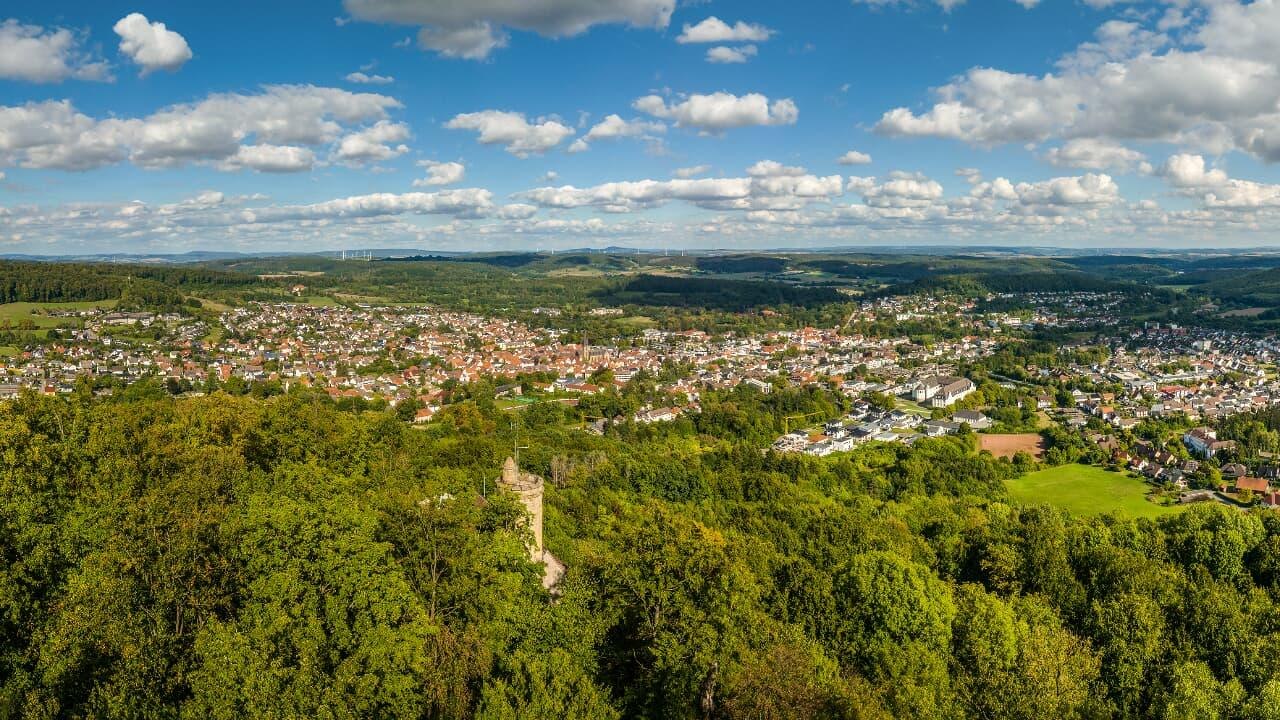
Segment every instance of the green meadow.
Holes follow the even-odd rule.
[[[1113,472],[1099,467],[1076,464],[1069,464],[1034,472],[1006,482],[1010,497],[1025,504],[1047,504],[1063,508],[1075,514],[1086,516],[1118,512],[1130,517],[1155,517],[1180,511],[1180,506],[1167,506],[1148,501],[1145,497],[1150,487],[1143,480],[1122,472]]]

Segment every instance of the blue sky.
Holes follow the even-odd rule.
[[[1112,0],[897,0],[678,3],[674,0],[367,0],[255,3],[19,2],[0,12],[0,252],[46,253],[307,250],[364,247],[507,249],[599,246],[741,248],[953,243],[1114,247],[1272,245],[1280,218],[1280,0],[1194,0],[1143,3]]]

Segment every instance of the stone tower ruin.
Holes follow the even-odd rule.
[[[541,562],[543,552],[543,505],[544,483],[542,478],[533,474],[520,472],[514,458],[508,457],[504,463],[498,484],[504,490],[516,494],[528,513],[528,521],[533,538],[529,550],[531,558],[534,562]]]
[[[516,495],[526,510],[526,521],[532,536],[528,544],[529,555],[532,562],[544,564],[543,587],[553,591],[565,572],[565,566],[551,553],[545,550],[543,543],[543,506],[544,484],[543,478],[534,474],[521,472],[514,458],[509,456],[504,463],[498,481],[499,488]]]

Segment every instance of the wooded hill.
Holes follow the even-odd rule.
[[[1202,506],[1161,520],[1087,519],[1009,502],[1002,483],[1019,469],[975,452],[971,436],[921,441],[914,448],[874,444],[846,456],[821,459],[760,453],[753,438],[770,434],[785,414],[835,402],[820,391],[710,394],[701,415],[664,426],[617,426],[601,438],[578,431],[572,411],[554,404],[530,406],[521,416],[522,466],[547,478],[546,544],[569,568],[557,602],[544,591],[524,549],[519,507],[491,484],[513,443],[510,420],[485,393],[447,408],[427,430],[412,429],[389,412],[347,413],[315,397],[169,399],[141,384],[113,399],[27,397],[0,407],[0,717],[656,718],[1274,718],[1280,711],[1280,514]]]

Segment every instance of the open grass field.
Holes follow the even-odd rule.
[[[231,309],[231,305],[207,298],[196,298],[201,304],[202,309],[208,310],[221,313]]]
[[[1034,472],[1006,483],[1010,497],[1025,504],[1047,504],[1063,508],[1077,515],[1088,516],[1116,512],[1129,517],[1144,517],[1151,518],[1180,511],[1182,506],[1164,506],[1145,500],[1148,485],[1140,479],[1121,472],[1111,472],[1099,467],[1071,464]]]
[[[931,416],[931,411],[919,404],[913,401],[900,398],[896,398],[896,408],[905,412],[919,415],[927,419]]]
[[[656,321],[649,317],[636,315],[637,316],[629,316],[618,319],[619,324],[633,327],[646,328],[653,327],[657,325]]]
[[[522,409],[538,402],[535,398],[517,397],[515,398],[499,398],[495,400],[495,404],[499,409],[504,410]]]
[[[1265,312],[1269,308],[1261,307],[1251,307],[1249,308],[1233,310],[1220,313],[1219,317],[1229,318],[1230,317],[1256,317]]]
[[[568,277],[589,278],[602,277],[607,274],[602,270],[597,268],[562,268],[549,271],[547,277]]]
[[[358,303],[373,305],[391,305],[396,304],[394,300],[383,296],[360,295],[359,294],[335,292],[332,297],[341,302]]]
[[[53,328],[62,323],[67,322],[66,318],[51,317],[40,311],[45,310],[65,311],[72,310],[81,310],[93,308],[111,308],[118,304],[116,300],[69,302],[39,303],[21,302],[0,304],[0,322],[7,320],[16,325],[23,320],[29,319],[39,328]]]
[[[1043,439],[1038,433],[1022,433],[1020,434],[983,434],[978,436],[980,441],[980,449],[990,451],[994,456],[1012,458],[1018,451],[1026,451],[1038,459],[1042,457],[1045,449]]]

